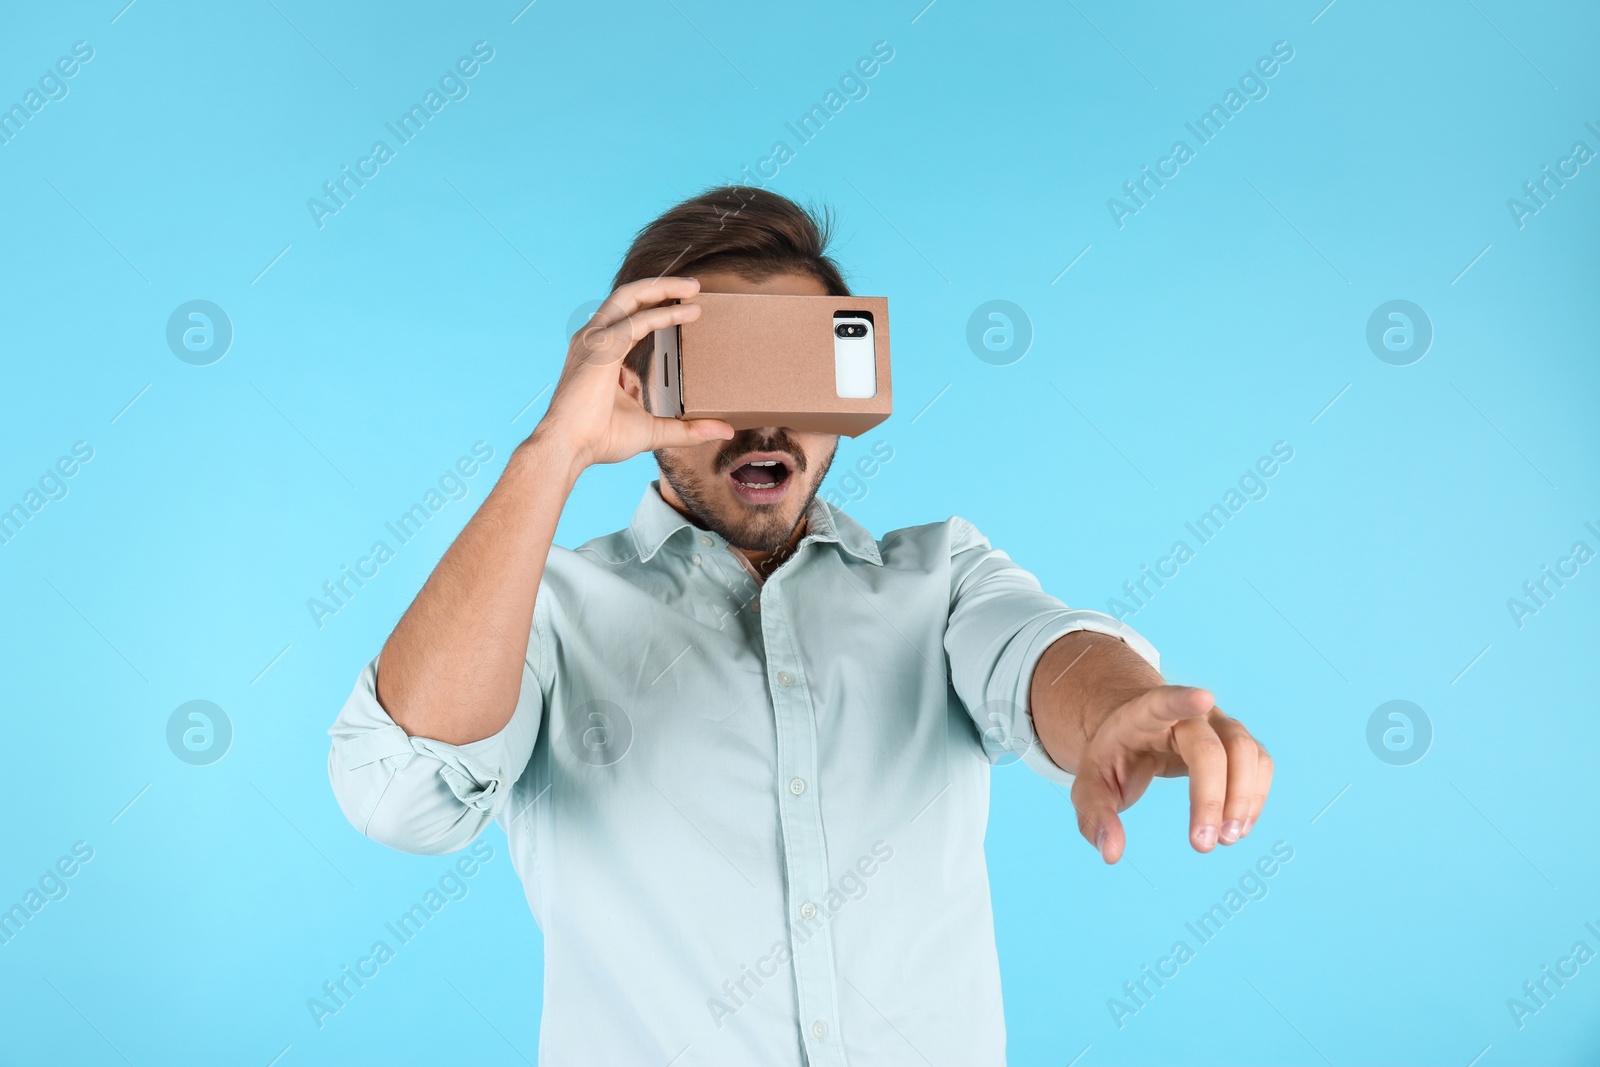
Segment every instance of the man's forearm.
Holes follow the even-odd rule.
[[[512,455],[497,484],[445,554],[388,639],[381,653],[377,679],[377,697],[386,712],[406,733],[460,745],[494,735],[508,723],[517,703],[538,587],[560,515],[581,468],[571,448],[554,435],[537,430]]]
[[[1077,774],[1080,758],[1089,739],[1114,710],[1141,694],[1164,683],[1158,671],[1118,637],[1082,630],[1068,633],[1053,643],[1038,661],[1030,685],[1030,706],[1036,735],[1052,761],[1070,773]]]

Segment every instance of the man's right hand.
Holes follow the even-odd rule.
[[[703,310],[699,303],[663,303],[670,300],[688,300],[700,292],[697,279],[669,277],[622,284],[570,340],[567,358],[548,409],[534,434],[568,448],[577,469],[593,464],[621,462],[646,451],[730,439],[734,432],[727,423],[715,419],[685,420],[651,415],[629,391],[629,384],[639,388],[637,376],[623,365],[628,351],[655,330],[696,320]]]
[[[653,330],[695,320],[703,309],[696,303],[664,304],[666,300],[692,298],[700,289],[695,279],[667,278],[621,285],[573,339],[548,410],[531,436],[514,451],[494,488],[448,550],[384,646],[376,680],[376,699],[405,733],[460,745],[492,736],[506,726],[514,712],[521,688],[537,592],[561,512],[578,476],[589,464],[619,462],[651,449],[692,445],[732,437],[732,428],[719,420],[686,421],[653,416],[640,405],[638,376],[623,366],[626,353]]]

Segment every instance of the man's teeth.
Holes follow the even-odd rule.
[[[775,488],[780,483],[776,480],[757,483],[749,482],[742,482],[747,489],[756,489],[761,490]],[[769,460],[767,461],[751,461],[743,465],[755,468],[773,468],[782,466],[779,461]]]

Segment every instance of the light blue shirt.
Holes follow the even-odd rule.
[[[725,541],[671,509],[652,482],[627,530],[550,554],[537,600],[519,700],[511,720],[497,735],[462,746],[404,734],[374,699],[375,659],[365,668],[331,732],[330,776],[341,808],[359,831],[393,848],[425,854],[458,851],[498,820],[546,944],[540,1062],[552,1065],[1003,1064],[1006,1040],[984,847],[991,764],[1021,760],[1057,782],[1071,782],[1038,745],[1027,708],[1033,667],[1047,646],[1079,628],[1120,636],[1159,670],[1157,652],[1131,628],[1099,612],[1069,609],[962,518],[889,532],[880,542],[840,510],[814,500],[800,548],[760,587]]]

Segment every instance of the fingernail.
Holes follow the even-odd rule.
[[[1243,832],[1243,824],[1235,818],[1224,823],[1220,832],[1220,841],[1231,844],[1240,838]]]
[[[1097,850],[1104,856],[1104,846],[1107,834],[1106,830],[1103,827],[1097,831],[1095,846]]]
[[[1248,835],[1254,823],[1255,819],[1252,817],[1245,821],[1240,832],[1241,837]]]
[[[1216,843],[1217,835],[1217,827],[1208,824],[1202,826],[1196,831],[1195,836],[1196,841],[1203,847],[1208,848]]]

